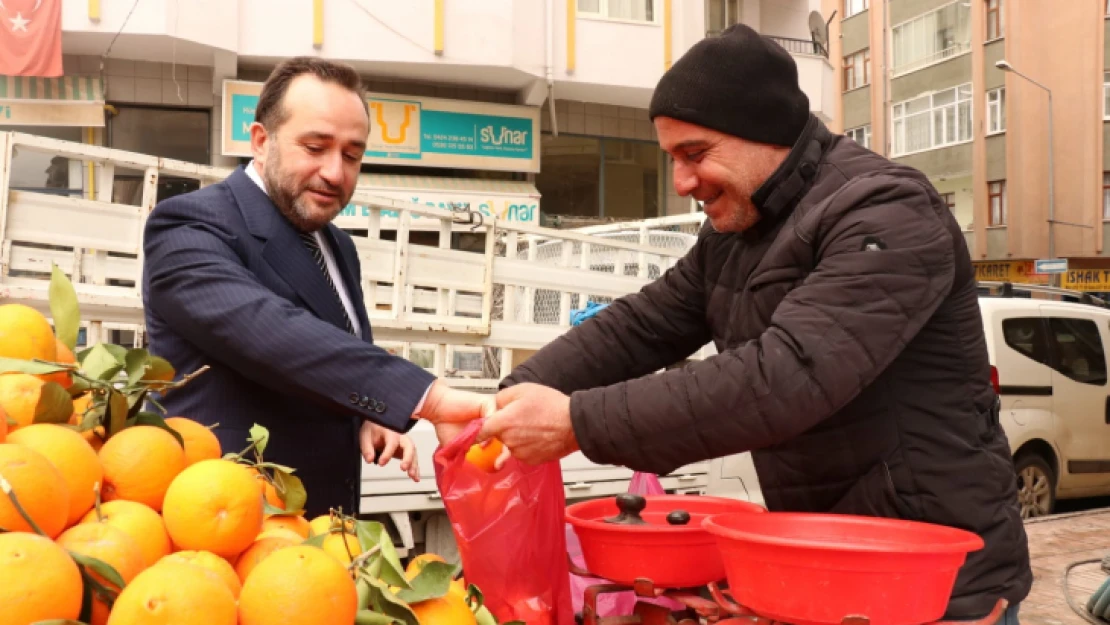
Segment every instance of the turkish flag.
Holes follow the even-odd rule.
[[[0,75],[21,76],[56,77],[63,75],[61,32],[61,0],[0,0]]]

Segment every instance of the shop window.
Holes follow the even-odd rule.
[[[662,192],[661,175],[661,152],[654,142],[561,135],[557,137],[545,134],[542,139],[542,171],[536,175],[535,183],[542,196],[543,214],[552,216],[599,217],[630,220],[659,216]]]
[[[84,169],[81,161],[28,150],[18,150],[12,161],[12,170],[9,178],[11,190],[58,194],[79,197],[83,194]],[[82,143],[83,128],[77,127],[0,126],[0,132],[12,131],[78,143]]]
[[[113,148],[200,164],[210,164],[211,116],[209,110],[126,106],[116,105],[118,112],[110,118],[108,129],[108,145]],[[117,171],[113,193],[114,202],[137,205],[141,202],[142,171]],[[199,183],[191,179],[163,176],[159,177],[157,201],[199,189]]]

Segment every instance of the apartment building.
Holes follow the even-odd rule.
[[[373,122],[360,185],[382,195],[438,205],[465,205],[505,219],[564,226],[616,219],[634,219],[691,211],[697,205],[674,194],[667,165],[646,112],[654,86],[664,71],[695,42],[741,19],[775,37],[795,54],[815,113],[832,122],[834,71],[826,51],[814,45],[806,22],[819,0],[63,0],[62,31],[64,78],[0,77],[0,130],[12,129],[189,161],[234,167],[250,157],[247,131],[262,83],[278,61],[296,55],[316,55],[349,63],[365,76]],[[99,180],[93,164],[17,156],[12,185],[78,195],[94,195]],[[138,203],[141,171],[116,176],[112,192],[117,202]],[[349,207],[337,223],[355,230],[366,223],[357,207]],[[162,180],[159,197],[189,191],[193,182]]]
[[[1110,292],[1110,262],[1106,228],[1110,215],[1110,166],[1104,157],[1110,111],[1110,51],[1106,41],[1108,0],[825,0],[822,10],[827,15],[838,12],[830,24],[830,54],[836,66],[838,89],[834,127],[869,148],[927,173],[960,222],[981,279],[1049,283],[1051,276],[1034,272],[1036,259],[1067,258],[1068,272],[1055,277],[1060,286],[1092,292]]]

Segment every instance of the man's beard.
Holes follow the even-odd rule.
[[[282,215],[300,232],[314,232],[324,227],[334,219],[348,203],[351,196],[343,197],[341,189],[322,181],[299,188],[290,176],[282,176],[281,160],[275,145],[268,149],[266,166],[264,167],[263,178],[269,196]],[[316,190],[336,194],[343,200],[338,202],[336,208],[323,217],[314,216],[303,195],[308,190]]]

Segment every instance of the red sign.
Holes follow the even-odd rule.
[[[0,75],[19,76],[57,77],[63,75],[61,36],[61,0],[0,0]]]

